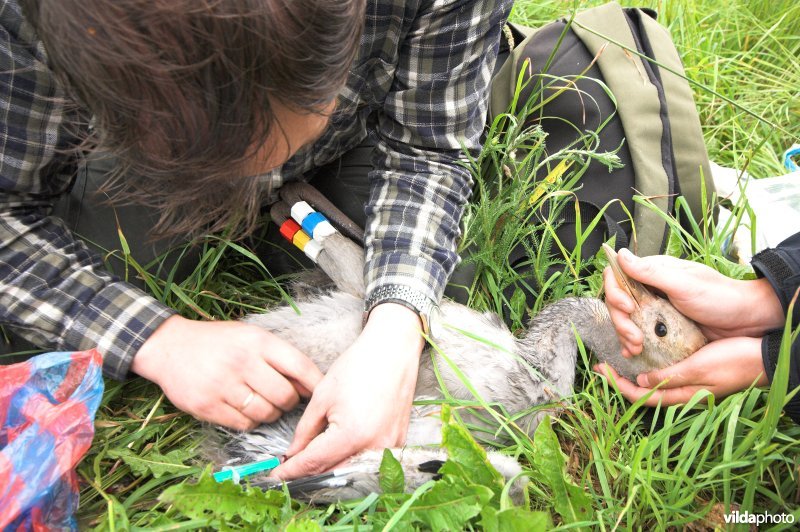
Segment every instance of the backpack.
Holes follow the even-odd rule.
[[[605,121],[599,140],[599,151],[616,151],[624,166],[613,171],[593,160],[580,180],[576,195],[581,204],[581,221],[591,220],[608,202],[617,199],[632,213],[637,236],[633,243],[629,216],[618,202],[610,203],[598,230],[583,245],[582,256],[594,254],[608,237],[616,235],[616,248],[628,246],[640,256],[664,253],[669,235],[668,224],[658,213],[633,200],[634,193],[647,197],[662,211],[674,214],[675,197],[685,196],[693,217],[702,214],[701,181],[705,181],[706,193],[710,196],[714,189],[697,109],[678,54],[666,29],[657,22],[655,12],[648,9],[622,8],[615,2],[577,13],[572,20],[561,19],[536,30],[508,24],[513,40],[504,62],[502,48],[490,95],[490,119],[509,111],[521,75],[524,81],[518,102],[525,102],[533,95],[537,83],[545,84],[539,95],[543,100],[557,91],[546,86],[553,76],[573,79],[578,90],[563,91],[527,121],[541,126],[547,134],[545,141],[547,151],[552,153],[574,143],[580,135],[571,124],[583,124],[586,130],[595,130]],[[568,208],[563,210],[566,216],[557,234],[567,248],[576,245]]]

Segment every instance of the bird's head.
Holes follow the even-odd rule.
[[[603,248],[618,284],[629,293],[635,303],[636,309],[631,315],[631,319],[642,331],[644,335],[643,350],[640,357],[656,370],[677,363],[695,352],[708,342],[696,324],[676,310],[668,300],[654,293],[644,285],[625,274],[619,265],[616,252],[609,246],[604,243]]]

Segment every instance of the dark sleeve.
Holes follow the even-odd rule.
[[[768,280],[778,296],[785,313],[788,313],[788,307],[800,285],[800,233],[796,233],[782,242],[775,248],[762,251],[753,258],[752,264],[758,276]],[[783,331],[775,330],[766,334],[762,341],[762,356],[768,379],[772,382],[779,357]],[[788,390],[793,390],[800,385],[800,341],[796,341],[791,347]],[[795,422],[800,423],[800,392],[783,409]],[[796,302],[792,317],[792,327],[797,327],[800,320],[800,302]]]
[[[800,231],[780,243],[777,247],[764,250],[755,255],[752,261],[752,265],[757,275],[768,280],[776,293],[786,314],[790,303],[800,285]],[[792,318],[792,324],[795,328],[800,322],[800,304],[796,303]]]
[[[767,333],[762,340],[762,357],[769,381],[772,382],[779,358],[783,332],[782,330],[777,330]],[[791,391],[800,386],[800,341],[795,341],[791,347],[790,356],[789,378],[787,390]],[[800,424],[800,391],[784,408],[784,412],[796,422]]]

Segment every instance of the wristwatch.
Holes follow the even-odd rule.
[[[432,338],[435,334],[438,321],[439,307],[435,302],[420,292],[405,285],[383,285],[374,291],[366,302],[362,322],[365,326],[371,310],[379,304],[389,302],[400,304],[417,313],[421,319],[423,332],[428,338]]]

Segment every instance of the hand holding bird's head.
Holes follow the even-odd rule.
[[[628,276],[619,265],[616,253],[609,245],[603,244],[604,250],[617,283],[628,293],[635,303],[635,308],[630,317],[643,333],[644,337],[642,353],[628,360],[636,360],[639,371],[649,371],[669,366],[679,362],[694,353],[708,342],[696,324],[676,310],[668,300],[654,293],[644,285]],[[615,367],[620,374],[632,374],[623,367]]]

